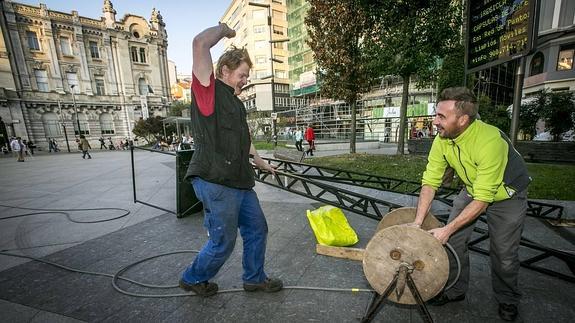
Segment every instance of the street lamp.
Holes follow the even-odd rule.
[[[79,119],[76,103],[74,90],[75,84],[71,84],[73,85],[70,85],[72,96],[74,109],[76,117],[76,119],[78,130],[78,134],[81,135],[81,131]]]
[[[268,9],[267,23],[269,31],[270,62],[271,66],[270,85],[271,83],[271,110],[273,114],[275,111],[275,87],[274,66],[274,62],[283,63],[283,61],[274,58],[273,51],[273,43],[282,43],[290,40],[288,39],[282,39],[274,40],[273,38],[272,13],[271,4],[263,4],[259,3],[249,2],[248,4],[251,6],[266,8]],[[274,142],[274,144],[277,144],[277,139],[276,120],[274,117],[272,120],[272,131]]]

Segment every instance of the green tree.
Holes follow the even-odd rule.
[[[322,79],[321,92],[330,98],[343,100],[351,107],[351,130],[350,153],[356,153],[356,106],[359,96],[363,93],[369,91],[370,87],[377,83],[377,72],[371,68],[370,58],[365,51],[365,39],[370,35],[373,22],[368,14],[360,4],[361,0],[308,0],[310,7],[305,20],[309,37],[308,44],[313,51],[319,70],[318,78]]]
[[[561,134],[574,128],[575,122],[574,118],[575,114],[575,95],[571,92],[552,92],[545,90],[538,93],[534,100],[527,104],[521,106],[520,115],[519,127],[524,133],[528,134],[533,138],[536,131],[536,124],[539,119],[545,120],[545,126],[552,136],[554,141],[560,141]]]
[[[546,122],[546,128],[548,128],[552,136],[554,141],[560,141],[561,134],[571,129],[573,129],[574,123],[573,117],[575,113],[575,98],[573,92],[547,92],[547,104],[543,110],[542,116]]]
[[[529,103],[521,105],[519,123],[518,128],[524,133],[522,134],[528,135],[531,139],[535,136],[536,132],[536,124],[540,118],[540,107],[544,106],[546,100],[545,96],[538,95],[535,100]]]
[[[363,5],[375,20],[372,30],[372,34],[365,40],[373,58],[371,67],[382,75],[397,75],[402,77],[403,83],[402,100],[400,110],[400,126],[398,140],[398,154],[403,154],[407,121],[406,116],[410,81],[411,77],[417,75],[418,87],[426,84],[437,76],[438,60],[457,47],[460,41],[461,11],[460,1],[446,0],[362,0]]]
[[[182,116],[182,111],[190,108],[190,105],[186,103],[179,101],[173,101],[171,104],[169,112],[170,117],[171,116]]]
[[[461,44],[457,44],[454,49],[447,54],[444,58],[440,69],[438,73],[438,82],[437,80],[438,92],[441,93],[445,88],[454,87],[458,87],[463,86],[465,75],[465,47]]]
[[[154,141],[159,137],[163,135],[163,122],[164,118],[159,116],[154,116],[156,117],[151,117],[147,119],[142,119],[138,120],[134,127],[132,132],[138,137],[144,138],[148,144]]]
[[[479,107],[479,112],[481,120],[485,122],[498,128],[505,133],[509,133],[511,121],[509,111],[508,113],[507,107],[499,105],[498,107],[493,105],[489,96],[484,95],[480,95],[478,99]]]

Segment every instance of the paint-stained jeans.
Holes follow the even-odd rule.
[[[212,183],[197,177],[192,179],[192,184],[197,197],[204,205],[204,227],[208,230],[209,239],[190,266],[185,271],[182,277],[185,282],[192,284],[207,281],[214,277],[233,251],[235,245],[238,229],[243,240],[243,281],[247,283],[259,283],[265,280],[264,265],[268,226],[255,191],[251,189],[246,190],[236,189]]]

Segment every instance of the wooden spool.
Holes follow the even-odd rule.
[[[399,225],[414,222],[416,213],[416,208],[412,207],[402,207],[389,212],[380,221],[377,227],[376,232],[388,227],[395,225]],[[436,228],[442,227],[444,225],[436,218],[429,211],[421,226],[421,230],[430,230]]]
[[[424,301],[432,298],[440,292],[447,281],[449,270],[449,264],[447,254],[441,243],[426,230],[444,226],[431,213],[427,215],[420,229],[401,225],[413,222],[416,214],[416,208],[410,207],[396,209],[386,214],[378,224],[376,232],[365,249],[327,246],[317,245],[316,253],[329,256],[362,261],[365,275],[369,283],[381,295],[392,281],[401,264],[405,263],[415,268],[411,275]],[[387,298],[394,302],[404,304],[417,304],[409,289],[405,288],[402,296],[398,299],[396,293],[392,292]]]
[[[429,300],[441,291],[448,279],[449,265],[447,254],[443,246],[433,235],[419,228],[397,225],[379,230],[370,241],[365,249],[363,261],[363,268],[365,276],[370,284],[379,294],[383,294],[392,281],[397,271],[402,263],[408,264],[414,268],[411,276],[423,300]],[[405,288],[399,300],[395,292],[389,294],[388,299],[394,302],[404,304],[418,304],[408,288]]]

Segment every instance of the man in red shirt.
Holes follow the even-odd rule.
[[[202,202],[204,209],[204,225],[209,234],[208,241],[182,275],[179,286],[183,289],[205,297],[217,294],[218,285],[210,281],[217,273],[232,253],[239,229],[243,242],[243,289],[249,292],[277,292],[283,288],[282,280],[269,278],[264,271],[265,254],[268,229],[266,220],[253,187],[255,183],[250,157],[259,169],[273,173],[274,168],[260,157],[251,142],[244,104],[236,97],[247,83],[252,64],[246,49],[230,47],[219,59],[214,74],[210,49],[222,39],[235,37],[236,32],[224,23],[204,30],[193,39],[193,68],[191,118],[195,149],[185,178],[190,181],[198,199]]]
[[[306,150],[306,155],[310,155],[313,156],[313,150],[315,150],[315,135],[313,127],[314,126],[310,123],[307,128],[305,134],[305,138],[309,145],[309,147],[307,151]]]

